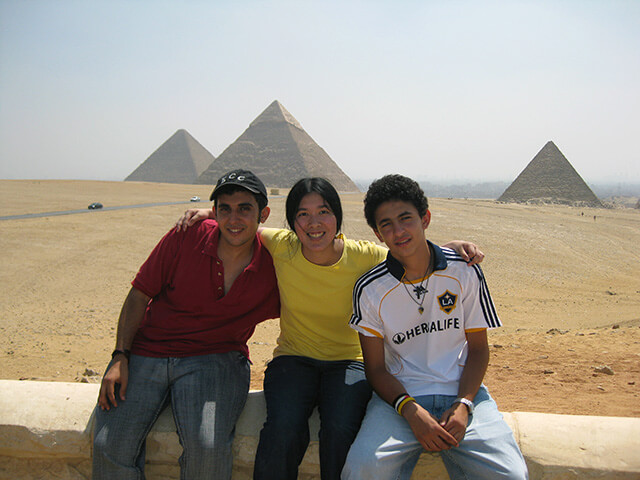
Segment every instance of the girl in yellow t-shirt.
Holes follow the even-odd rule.
[[[322,178],[302,178],[291,188],[286,200],[286,218],[290,229],[263,228],[258,231],[262,241],[272,255],[277,277],[281,303],[280,333],[274,355],[265,372],[264,391],[268,416],[261,432],[254,468],[254,479],[295,480],[309,441],[308,419],[317,405],[320,415],[320,463],[322,479],[338,479],[350,446],[358,431],[372,390],[366,379],[358,335],[348,324],[352,311],[352,289],[358,277],[386,258],[387,249],[370,242],[347,239],[340,231],[342,222],[342,209],[339,195],[331,183]],[[190,210],[177,223],[184,227],[211,214],[208,210]],[[476,253],[476,245],[453,241],[450,245],[466,257],[465,250]],[[482,255],[479,251],[475,261],[481,261]]]

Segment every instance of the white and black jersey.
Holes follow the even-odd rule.
[[[459,379],[467,357],[466,331],[500,327],[501,323],[498,317],[481,269],[478,265],[469,267],[454,250],[440,248],[428,241],[434,260],[434,271],[428,278],[411,282],[403,281],[404,271],[402,264],[389,253],[386,260],[362,275],[355,285],[353,295],[353,313],[349,325],[363,335],[381,337],[385,343],[385,358],[387,370],[398,378],[412,396],[434,394],[457,395]]]

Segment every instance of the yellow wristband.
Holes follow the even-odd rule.
[[[409,401],[414,401],[415,403],[415,399],[412,397],[408,396],[402,400],[399,404],[397,408],[398,413],[401,415],[403,414],[401,413],[403,408]]]

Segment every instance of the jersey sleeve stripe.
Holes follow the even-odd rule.
[[[387,268],[385,262],[384,262],[374,267],[358,279],[354,287],[352,300],[353,306],[353,313],[349,322],[352,325],[357,325],[360,321],[362,316],[361,314],[360,301],[364,288],[369,284],[387,273]]]
[[[478,265],[474,265],[473,268],[479,280],[480,286],[479,297],[481,306],[486,323],[491,328],[499,327],[502,325],[498,316],[487,285],[482,270]]]
[[[441,249],[447,261],[457,261],[467,263],[462,258],[455,250],[447,248],[441,247]]]

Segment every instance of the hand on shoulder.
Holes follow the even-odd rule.
[[[213,209],[187,209],[183,214],[176,222],[174,228],[178,231],[185,231],[196,223],[209,218],[213,218]]]
[[[455,250],[469,266],[480,264],[483,260],[485,256],[484,254],[477,245],[471,242],[460,240],[454,240],[442,245],[445,247]]]

